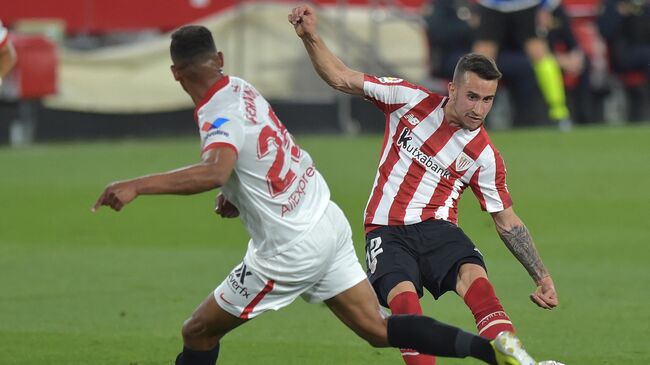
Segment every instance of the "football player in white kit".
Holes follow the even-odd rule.
[[[216,211],[224,217],[240,216],[251,237],[244,259],[198,307],[182,327],[184,348],[175,361],[177,365],[214,365],[218,357],[220,339],[231,330],[268,310],[277,310],[288,305],[299,296],[309,302],[325,302],[339,319],[375,347],[409,347],[428,354],[450,357],[474,357],[490,364],[534,364],[514,335],[507,332],[492,342],[423,316],[398,316],[385,318],[381,313],[378,302],[354,251],[349,224],[342,211],[331,201],[328,186],[315,167],[309,154],[298,146],[267,102],[253,86],[241,79],[222,74],[223,54],[217,50],[209,30],[201,26],[185,26],[173,33],[170,50],[173,63],[170,71],[196,104],[195,119],[200,132],[203,162],[176,170],[109,184],[95,203],[93,211],[104,205],[118,211],[142,194],[193,194],[221,188]]]

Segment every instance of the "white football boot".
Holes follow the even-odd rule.
[[[523,347],[522,342],[511,332],[504,331],[498,334],[498,335],[491,343],[495,351],[496,360],[499,365],[539,365],[526,351]]]

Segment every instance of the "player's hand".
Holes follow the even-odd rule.
[[[100,206],[110,206],[114,211],[119,211],[126,205],[136,198],[138,194],[137,193],[136,187],[134,182],[127,181],[125,182],[115,182],[108,185],[98,199],[90,211],[95,212]]]
[[[301,38],[315,34],[316,30],[316,16],[313,10],[310,6],[306,5],[302,5],[292,9],[291,13],[288,16],[288,21],[293,25],[297,35]]]
[[[238,217],[240,213],[237,208],[230,202],[220,193],[219,193],[216,199],[215,213],[219,215],[224,218],[233,218]]]
[[[551,309],[557,306],[559,302],[552,278],[550,276],[546,276],[537,282],[537,286],[536,291],[532,294],[530,296],[531,301],[540,307],[546,309]]]

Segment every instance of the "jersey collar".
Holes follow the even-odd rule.
[[[214,83],[206,93],[201,100],[196,106],[194,111],[194,115],[195,121],[198,125],[198,112],[212,97],[215,94],[223,88],[228,84],[230,80],[228,75],[226,75]]]

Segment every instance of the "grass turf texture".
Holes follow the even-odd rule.
[[[123,365],[170,364],[181,347],[180,327],[184,319],[242,258],[248,237],[238,220],[221,220],[212,213],[214,192],[187,197],[172,196],[140,197],[119,214],[104,208],[92,215],[89,209],[107,182],[178,167],[198,161],[198,142],[194,139],[109,143],[42,145],[18,149],[0,148],[0,364],[66,364]],[[650,126],[579,129],[567,134],[538,130],[491,133],[506,161],[516,210],[528,226],[554,278],[562,305],[552,312],[539,309],[526,298],[534,288],[527,274],[498,239],[489,216],[481,211],[470,190],[461,202],[460,224],[484,253],[497,292],[531,353],[539,359],[553,358],[572,364],[646,364],[650,362],[648,346],[650,290],[648,206],[650,202],[648,157],[650,153]],[[220,364],[402,364],[396,349],[373,349],[338,322],[324,305],[308,305],[298,299],[291,307],[261,317],[231,333],[223,340]],[[374,177],[381,140],[379,136],[356,138],[328,137],[298,137],[298,142],[310,152],[329,183],[334,198],[352,221],[358,255],[363,258],[362,212]],[[423,303],[426,314],[473,331],[473,318],[460,299],[450,292],[436,303],[427,293]],[[441,364],[479,363],[473,361],[441,360]]]

